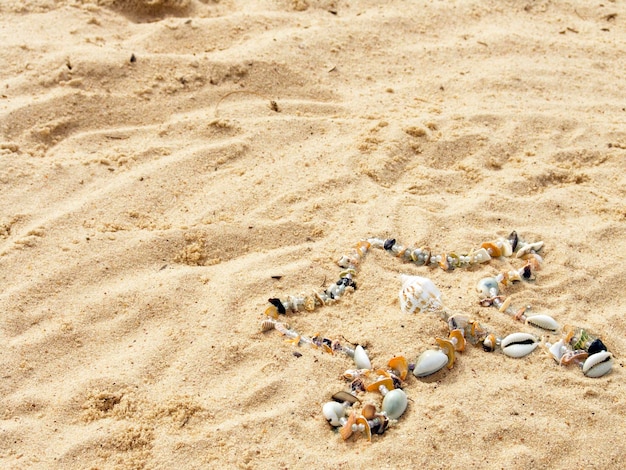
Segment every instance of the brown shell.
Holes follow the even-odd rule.
[[[353,424],[356,424],[356,415],[353,411],[349,417],[347,421],[344,425],[340,430],[340,434],[343,440],[345,440],[352,436],[353,432],[352,427]]]
[[[356,420],[356,424],[362,424],[365,428],[363,432],[364,432],[366,437],[367,437],[368,441],[371,441],[371,431],[370,426],[366,418],[364,417],[358,417]]]
[[[354,404],[361,401],[357,398],[357,397],[350,393],[345,391],[340,391],[331,396],[333,400],[342,403],[347,402],[351,404]]]
[[[448,358],[447,368],[450,369],[453,367],[455,360],[455,350],[454,346],[450,340],[441,338],[436,338],[436,342]]]
[[[361,412],[364,418],[371,420],[376,416],[376,406],[370,403],[364,406]]]
[[[379,391],[380,385],[385,386],[388,390],[392,390],[394,389],[394,385],[393,380],[391,377],[384,377],[371,384],[366,387],[366,390],[370,392],[375,392]]]

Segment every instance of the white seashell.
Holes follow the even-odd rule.
[[[358,369],[372,369],[371,363],[365,350],[361,345],[357,345],[354,352],[354,360],[356,365]]]
[[[525,243],[520,241],[518,245],[518,250],[516,254],[516,258],[520,258],[532,251],[539,251],[543,247],[544,243],[543,241],[536,242],[532,243]]]
[[[583,373],[588,377],[596,378],[601,377],[611,371],[613,363],[612,354],[607,351],[600,351],[600,352],[590,355],[583,364]]]
[[[475,289],[486,298],[494,297],[494,296],[498,295],[499,291],[499,287],[497,279],[493,277],[487,277],[489,278],[484,278],[479,281]]]
[[[567,350],[564,339],[560,339],[559,341],[554,344],[549,346],[549,351],[550,353],[557,363],[560,363],[562,357]]]
[[[502,252],[502,256],[508,257],[512,255],[513,251],[512,248],[511,241],[505,238],[502,238],[498,239],[497,243],[501,248]]]
[[[324,403],[323,408],[323,412],[324,416],[329,423],[333,426],[337,427],[342,425],[340,419],[344,417],[346,411],[345,407],[341,404],[335,401]]]
[[[413,313],[429,307],[437,307],[441,306],[441,294],[432,281],[426,278],[418,276],[403,275],[400,276],[402,283],[402,288],[399,293],[399,296],[401,308],[404,313]]]
[[[406,394],[403,390],[399,389],[395,389],[388,392],[385,396],[383,400],[382,405],[383,412],[385,412],[388,418],[393,419],[397,419],[405,412],[408,403]]]
[[[425,377],[434,373],[442,369],[448,362],[448,356],[443,351],[430,349],[423,352],[417,360],[413,372],[416,377]]]
[[[513,333],[502,339],[501,346],[503,353],[509,357],[518,358],[524,357],[534,351],[538,345],[538,340],[536,336],[528,333]]]
[[[561,327],[550,315],[538,314],[540,315],[533,315],[526,318],[526,324],[527,324],[550,331],[555,332]]]
[[[487,262],[492,259],[488,251],[484,248],[480,248],[472,253],[474,263],[483,263]]]

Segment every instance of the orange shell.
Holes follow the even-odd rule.
[[[460,352],[464,351],[466,343],[466,341],[462,332],[460,329],[455,329],[450,332],[449,337],[450,338],[456,338],[455,350]]]
[[[487,250],[491,257],[498,257],[502,256],[502,251],[500,247],[499,247],[495,244],[491,242],[484,242],[486,243],[482,243],[481,248],[483,248]]]
[[[273,305],[269,305],[264,311],[265,315],[275,319],[278,319],[278,315],[279,316],[277,307]]]
[[[392,390],[396,387],[394,387],[393,379],[389,377],[383,377],[366,387],[366,390],[370,392],[375,392],[379,391],[380,385],[385,386],[388,390]]]
[[[343,440],[347,440],[353,434],[352,425],[356,423],[356,414],[353,412],[349,417],[347,421],[344,425],[340,430],[340,434],[343,439]]]
[[[455,360],[455,350],[454,346],[450,340],[440,338],[436,338],[436,342],[448,358],[447,368],[450,369],[453,367]]]
[[[356,420],[356,424],[363,425],[364,427],[364,432],[369,442],[370,440],[371,442],[371,431],[370,426],[366,418],[362,417],[358,417]]]
[[[403,356],[397,356],[393,358],[388,362],[388,367],[389,367],[398,373],[401,379],[404,380],[408,373],[408,363],[407,359]]]

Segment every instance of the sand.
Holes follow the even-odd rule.
[[[71,1],[33,0],[0,3],[0,467],[13,469],[204,468],[622,468],[626,451],[624,355],[626,348],[626,205],[626,9],[622,1],[448,1],[202,0]],[[380,237],[441,251],[466,251],[515,230],[527,241],[544,240],[544,262],[534,281],[507,288],[513,302],[599,334],[616,357],[611,375],[589,379],[576,367],[562,368],[541,350],[519,360],[469,347],[452,368],[420,381],[409,375],[404,388],[410,399],[406,413],[385,435],[343,441],[324,420],[320,407],[347,384],[340,375],[354,364],[346,357],[286,343],[276,331],[259,331],[268,299],[321,289],[338,279],[337,259],[364,237]],[[497,259],[469,270],[446,271],[407,264],[377,250],[369,253],[357,276],[358,289],[330,307],[288,315],[289,324],[303,333],[363,344],[377,368],[399,353],[412,361],[448,330],[434,315],[403,315],[397,297],[400,273],[428,276],[441,289],[444,303],[503,334],[534,330],[478,303],[477,280],[524,264],[518,259]],[[380,397],[370,393],[364,399],[380,404]]]

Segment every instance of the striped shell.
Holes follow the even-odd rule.
[[[538,345],[538,340],[536,336],[528,333],[513,333],[502,339],[501,346],[503,353],[509,357],[518,358],[524,357],[534,351]]]
[[[419,312],[424,309],[441,306],[441,296],[440,292],[431,280],[423,277],[417,276],[401,275],[402,288],[399,293],[399,297],[401,308],[404,313],[410,313]]]

